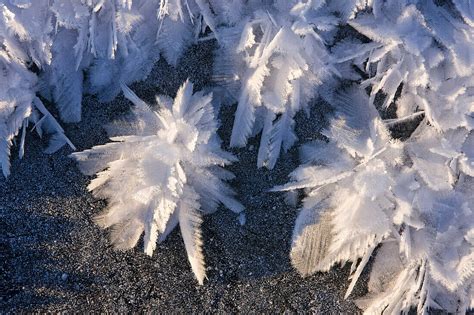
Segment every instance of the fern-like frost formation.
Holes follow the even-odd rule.
[[[217,124],[211,103],[212,94],[205,95],[201,92],[193,93],[193,84],[187,81],[179,90],[174,101],[166,96],[156,97],[160,107],[159,111],[155,111],[142,101],[127,87],[123,86],[124,95],[134,103],[133,120],[116,126],[114,133],[123,135],[111,137],[113,142],[71,155],[78,161],[82,173],[90,175],[97,173],[97,178],[93,180],[88,187],[96,197],[107,199],[109,204],[107,209],[94,220],[104,228],[112,227],[111,240],[118,249],[128,249],[134,247],[144,233],[144,252],[151,256],[156,248],[157,241],[163,241],[174,228],[179,224],[191,267],[199,283],[202,284],[205,277],[205,268],[202,247],[203,243],[200,226],[202,221],[202,215],[212,213],[221,204],[238,214],[244,209],[242,205],[234,199],[234,192],[223,182],[234,178],[233,174],[221,168],[236,160],[234,156],[220,149],[220,141],[216,134]]]
[[[215,78],[217,82],[227,88],[238,102],[230,143],[233,147],[244,147],[249,137],[262,132],[258,154],[257,166],[272,169],[275,165],[281,151],[287,151],[298,140],[294,130],[294,116],[299,110],[308,108],[309,101],[317,95],[317,88],[322,84],[325,77],[329,75],[331,67],[323,38],[317,33],[318,29],[334,28],[325,21],[314,20],[318,22],[314,25],[291,10],[291,5],[282,3],[264,10],[255,10],[250,17],[234,26],[220,29],[222,47],[218,53],[215,66]]]
[[[473,82],[472,67],[467,66],[474,55],[472,28],[465,17],[465,24],[454,16],[466,14],[462,5],[458,7],[461,11],[429,1],[374,1],[370,11],[361,12],[348,21],[349,25],[372,40],[364,43],[354,38],[338,42],[333,48],[337,66],[348,80],[358,82],[355,86],[331,92],[329,102],[335,107],[336,115],[325,132],[329,142],[317,141],[302,148],[303,165],[291,174],[292,182],[273,190],[291,191],[304,188],[306,195],[294,229],[291,257],[293,265],[303,275],[327,270],[337,263],[352,262],[351,281],[346,293],[348,298],[368,262],[373,257],[367,296],[357,301],[366,314],[407,313],[415,308],[419,314],[438,309],[462,314],[474,305],[474,250],[472,235],[474,230],[473,129]],[[391,111],[393,117],[382,119],[380,113],[387,117]],[[445,36],[448,29],[452,36]]]

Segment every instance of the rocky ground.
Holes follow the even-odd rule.
[[[86,188],[90,178],[82,175],[68,155],[72,150],[64,148],[52,155],[43,154],[46,142],[33,133],[28,133],[25,156],[21,161],[13,151],[12,174],[7,180],[0,179],[0,313],[49,311],[126,312],[148,311],[171,312],[240,312],[244,313],[279,312],[355,313],[359,311],[351,299],[363,295],[365,275],[350,299],[344,301],[343,296],[348,284],[348,268],[338,268],[303,279],[290,267],[289,254],[292,229],[298,209],[285,205],[283,194],[266,192],[269,188],[286,182],[288,174],[298,165],[297,148],[299,144],[318,137],[329,108],[322,103],[314,103],[311,110],[313,117],[298,116],[298,132],[300,143],[280,158],[274,170],[256,169],[258,139],[253,139],[246,148],[233,151],[241,160],[229,168],[237,177],[231,184],[239,194],[239,198],[246,207],[247,221],[245,226],[239,226],[236,215],[225,209],[206,217],[203,226],[205,256],[208,268],[208,278],[202,287],[197,285],[187,260],[183,243],[177,229],[164,243],[159,245],[152,258],[143,254],[140,247],[124,252],[113,250],[107,238],[107,231],[101,230],[90,219],[107,205],[103,200],[95,200]],[[159,61],[146,81],[130,86],[145,101],[153,102],[155,93],[174,96],[179,86],[189,77],[197,90],[211,85],[212,43],[191,47],[176,70],[163,61]],[[82,123],[64,125],[67,135],[80,151],[108,141],[103,126],[124,115],[131,106],[120,94],[114,102],[105,104],[89,96],[84,98]],[[227,148],[235,107],[222,107],[220,117],[222,124],[220,133]]]

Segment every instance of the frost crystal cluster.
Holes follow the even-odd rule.
[[[238,103],[230,144],[235,147],[245,146],[249,137],[261,132],[261,137],[257,165],[259,167],[265,166],[270,169],[274,167],[281,150],[287,151],[298,140],[294,130],[294,116],[300,109],[307,108],[309,101],[317,95],[319,87],[330,72],[329,56],[324,45],[324,40],[318,33],[319,29],[334,28],[327,21],[314,18],[314,24],[301,16],[301,11],[312,10],[308,8],[292,10],[291,6],[281,4],[269,8],[252,10],[247,18],[236,25],[226,27],[218,30],[221,37],[222,47],[217,55],[215,65],[215,79],[232,93]]]
[[[235,176],[221,167],[235,160],[234,156],[220,149],[220,141],[216,135],[217,127],[211,103],[212,96],[199,92],[193,95],[193,85],[187,81],[179,90],[174,101],[166,96],[156,98],[161,109],[157,112],[143,102],[127,87],[123,86],[125,96],[135,104],[133,112],[134,118],[128,123],[123,122],[114,128],[114,132],[122,135],[110,138],[114,142],[97,146],[79,153],[73,153],[72,157],[78,161],[82,172],[89,175],[98,174],[88,187],[95,196],[108,199],[109,207],[94,220],[103,228],[112,227],[111,240],[118,249],[129,249],[136,245],[140,237],[144,232],[144,252],[151,256],[155,249],[158,240],[163,241],[172,230],[179,224],[190,262],[197,279],[202,285],[205,275],[205,270],[200,226],[202,214],[213,213],[221,203],[238,214],[244,207],[233,198],[233,191],[223,182]]]
[[[336,264],[353,263],[346,297],[350,296],[364,269],[369,269],[368,294],[356,301],[367,314],[426,312],[435,309],[461,314],[474,306],[474,5],[468,0],[137,0],[4,0],[0,2],[0,166],[5,177],[10,173],[10,148],[17,142],[20,157],[24,155],[27,128],[50,134],[50,146],[45,151],[53,153],[65,144],[75,148],[47,107],[54,104],[63,123],[79,122],[83,94],[93,94],[106,103],[121,92],[134,103],[132,118],[113,127],[112,142],[73,155],[86,175],[98,174],[89,187],[98,197],[109,200],[108,209],[96,219],[102,227],[112,227],[111,239],[118,248],[133,248],[144,233],[144,251],[151,256],[157,244],[179,223],[192,268],[200,284],[205,276],[200,227],[201,215],[215,211],[220,203],[239,214],[243,209],[225,182],[234,176],[222,167],[238,159],[222,150],[217,132],[216,109],[211,106],[211,95],[193,94],[191,82],[183,84],[174,101],[164,96],[157,97],[159,108],[151,109],[126,86],[146,78],[159,57],[175,67],[186,49],[197,42],[214,41],[216,45],[212,82],[216,105],[228,100],[236,107],[229,144],[233,147],[245,147],[251,137],[259,137],[256,167],[278,168],[278,158],[294,145],[299,145],[296,113],[303,110],[309,117],[321,98],[334,108],[323,131],[324,139],[301,145],[302,164],[290,176],[291,182],[273,189],[295,196],[299,190],[304,196],[295,226],[290,257],[295,268],[303,275],[328,270]]]
[[[409,312],[414,307],[420,314],[435,308],[463,314],[474,302],[474,180],[474,78],[472,70],[474,59],[474,34],[470,18],[474,9],[455,1],[455,6],[441,5],[428,1],[374,1],[370,9],[358,13],[347,23],[367,39],[347,38],[335,44],[332,49],[336,65],[345,78],[345,85],[352,81],[352,86],[333,91],[330,102],[337,111],[325,133],[329,142],[320,141],[304,146],[302,150],[303,164],[291,174],[291,183],[274,189],[288,191],[304,188],[306,195],[294,230],[291,257],[293,265],[303,275],[326,270],[337,263],[352,262],[351,281],[345,297],[351,293],[364,268],[372,257],[368,295],[357,302],[369,314]]]

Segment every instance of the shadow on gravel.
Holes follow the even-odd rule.
[[[71,240],[70,236],[76,227],[74,223],[62,216],[44,213],[36,213],[33,205],[41,203],[48,203],[47,198],[38,196],[25,202],[17,202],[14,206],[8,205],[0,209],[0,228],[2,232],[0,236],[0,270],[1,278],[0,310],[12,310],[33,311],[63,302],[67,299],[67,295],[61,292],[79,289],[69,285],[67,279],[80,277],[80,273],[67,268],[67,262],[57,255],[57,252],[67,249]],[[58,201],[63,198],[58,196]],[[21,308],[17,309],[21,304]]]

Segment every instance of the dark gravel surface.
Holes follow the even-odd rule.
[[[43,154],[45,142],[32,133],[27,136],[26,154],[24,160],[18,160],[15,151],[12,161],[12,175],[6,180],[0,178],[0,313],[49,311],[126,312],[150,311],[167,312],[222,312],[243,313],[278,312],[355,313],[359,311],[351,299],[344,300],[343,296],[348,284],[349,268],[337,269],[302,279],[290,266],[289,253],[292,229],[298,210],[285,204],[283,193],[266,193],[269,188],[287,181],[287,176],[298,164],[297,147],[282,155],[274,170],[256,169],[257,139],[252,139],[246,149],[232,150],[241,161],[229,167],[237,177],[231,184],[239,194],[239,198],[246,207],[247,223],[243,227],[239,225],[236,215],[225,209],[206,217],[203,226],[205,256],[208,268],[208,279],[203,286],[198,286],[187,260],[183,243],[177,229],[164,243],[159,245],[151,258],[142,253],[140,246],[127,252],[115,251],[108,242],[107,232],[94,225],[91,218],[106,206],[104,201],[94,199],[86,188],[90,178],[82,175],[67,155],[72,152],[67,147],[52,155]],[[132,89],[146,101],[153,102],[155,93],[174,96],[179,86],[188,76],[194,82],[196,90],[209,85],[213,46],[208,43],[190,49],[177,69],[173,69],[163,61],[159,61],[146,81],[133,85]],[[101,104],[93,97],[85,97],[83,104],[83,119],[81,123],[64,126],[67,134],[80,151],[108,141],[103,125],[123,116],[131,104],[120,95],[113,103]],[[329,110],[324,104],[314,103],[310,120],[302,114],[298,116],[298,133],[301,143],[319,137],[318,131],[324,124],[324,116]],[[232,124],[234,106],[222,108],[220,117],[222,122],[221,135],[227,147]],[[363,294],[365,289],[361,283],[355,290],[354,298]]]

